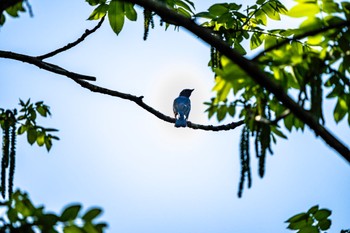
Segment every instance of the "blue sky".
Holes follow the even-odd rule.
[[[263,179],[257,178],[256,159],[252,159],[253,187],[245,190],[240,200],[237,195],[240,167],[238,152],[240,129],[227,132],[208,132],[174,128],[172,124],[161,121],[129,101],[90,92],[65,77],[53,74],[21,62],[0,59],[0,107],[11,108],[17,105],[19,99],[43,100],[51,106],[52,118],[39,121],[42,125],[58,128],[61,140],[55,143],[50,154],[42,148],[27,145],[25,138],[19,139],[17,150],[17,164],[14,185],[29,192],[35,204],[45,204],[48,210],[59,212],[65,204],[76,202],[82,203],[85,209],[91,206],[100,206],[105,210],[101,218],[109,223],[108,232],[135,233],[168,233],[289,232],[284,221],[294,214],[304,211],[316,204],[333,211],[331,233],[349,228],[350,204],[349,198],[350,182],[349,164],[326,145],[307,128],[304,133],[294,131],[287,140],[279,140],[274,149],[275,155],[267,157],[266,174]],[[170,29],[166,32],[156,24],[155,30],[151,30],[147,42],[143,41],[142,13],[137,23],[127,22],[119,37],[113,33],[107,22],[94,34],[79,45],[68,51],[48,60],[71,71],[96,76],[98,85],[123,92],[145,96],[144,101],[165,114],[172,116],[172,101],[183,88],[194,88],[190,118],[192,122],[203,124],[218,124],[215,120],[208,120],[203,103],[212,97],[213,75],[207,65],[209,57],[209,47],[183,29],[178,32]],[[19,19],[9,19],[0,31],[0,49],[31,55],[40,55],[63,46],[79,37],[88,28],[92,28],[97,22],[86,21],[93,8],[83,1],[35,1],[31,2],[34,12],[34,19],[23,13]],[[325,107],[327,126],[349,145],[349,128],[344,121],[336,126],[331,119],[333,104],[329,103]],[[206,10],[214,1],[196,1],[197,11]]]

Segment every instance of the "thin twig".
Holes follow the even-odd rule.
[[[34,65],[42,69],[58,74],[69,77],[70,78],[74,80],[83,80],[96,81],[96,78],[92,76],[89,76],[76,73],[66,70],[56,65],[46,62],[43,61],[35,57],[30,56],[16,53],[7,51],[1,51],[0,49],[0,58],[6,58],[20,61]]]
[[[63,47],[55,50],[46,54],[38,56],[35,58],[42,60],[52,57],[60,53],[70,49],[75,46],[82,42],[84,39],[93,33],[99,28],[100,28],[104,20],[105,16],[103,17],[102,17],[98,24],[92,29],[90,30],[86,29],[84,33],[81,37],[76,40],[76,41],[69,43]]]
[[[104,94],[132,101],[150,113],[162,120],[171,123],[175,123],[175,118],[167,116],[148,105],[143,101],[143,96],[136,96],[129,94],[97,86],[87,82],[80,80],[75,80],[78,84],[87,89],[93,92]],[[209,131],[223,131],[235,129],[237,127],[244,124],[244,120],[239,120],[241,121],[233,122],[228,124],[216,126],[210,125],[202,125],[193,123],[188,121],[187,124],[188,128],[197,129]]]
[[[335,28],[341,28],[350,25],[350,21],[343,21],[339,23],[337,23],[323,27],[317,29],[311,30],[299,35],[294,35],[293,38],[287,38],[276,44],[264,50],[257,55],[252,59],[252,61],[256,61],[266,53],[279,48],[287,44],[291,41],[294,41],[299,40],[304,38],[322,33]]]

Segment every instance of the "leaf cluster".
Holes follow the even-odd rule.
[[[135,9],[135,5],[129,2],[121,0],[113,0],[109,1],[103,0],[85,0],[92,6],[96,6],[95,8],[88,18],[88,20],[97,20],[107,15],[111,27],[114,32],[118,35],[122,31],[126,18],[132,21],[137,21],[137,12]],[[175,11],[182,15],[186,17],[191,18],[193,14],[194,5],[191,1],[187,0],[162,0],[162,2]],[[148,34],[150,25],[154,27],[153,19],[154,13],[148,9],[144,9],[144,39],[146,39]],[[165,22],[165,28],[167,29],[171,23],[177,25],[173,22],[166,21],[164,19],[161,19],[161,25]]]
[[[26,102],[20,100],[21,109],[18,111],[20,115],[17,117],[17,121],[20,125],[17,132],[19,136],[27,132],[27,140],[32,146],[36,142],[38,146],[45,146],[48,152],[51,149],[53,140],[60,140],[57,136],[51,134],[52,132],[56,132],[59,130],[52,128],[47,128],[37,125],[36,120],[38,115],[45,117],[52,116],[49,110],[49,106],[46,105],[41,101],[35,103],[31,103],[29,98]]]
[[[333,113],[335,122],[339,122],[347,116],[350,126],[350,81],[349,77],[350,67],[350,35],[349,28],[343,25],[349,25],[350,3],[346,2],[339,3],[332,0],[316,1],[300,1],[288,11],[279,1],[273,0],[257,1],[255,5],[245,8],[234,3],[213,4],[206,12],[197,13],[196,17],[205,20],[202,26],[210,28],[213,34],[225,41],[234,49],[242,55],[247,54],[248,48],[244,48],[243,43],[249,44],[250,53],[257,49],[261,50],[252,59],[265,73],[269,77],[275,81],[283,91],[293,96],[297,101],[299,105],[311,113],[317,122],[325,125],[325,119],[323,113],[323,100],[328,99],[334,99],[336,104]],[[276,142],[278,137],[287,138],[281,129],[289,131],[296,130],[304,130],[305,124],[293,115],[271,93],[254,82],[239,66],[217,52],[215,48],[211,48],[211,52],[209,65],[215,73],[215,83],[213,90],[217,95],[206,104],[209,119],[216,115],[217,120],[221,121],[228,117],[237,116],[244,119],[251,132],[251,137],[255,137],[255,149],[259,162],[259,175],[263,177],[266,151],[271,151],[271,144]],[[267,29],[268,19],[279,20],[282,15],[293,17],[304,17],[305,19],[298,28],[290,29]],[[281,121],[283,128],[279,125]]]
[[[99,208],[91,208],[82,214],[82,206],[79,204],[75,204],[65,207],[61,213],[57,214],[45,211],[44,206],[35,206],[29,198],[27,193],[18,190],[13,194],[12,199],[2,204],[2,208],[5,210],[5,214],[0,219],[0,232],[19,232],[32,233],[40,231],[41,232],[54,233],[58,232],[73,233],[98,233],[103,232],[107,226],[107,224],[103,222],[97,222],[97,219],[103,211]]]
[[[45,146],[48,152],[52,146],[52,140],[60,140],[57,136],[50,134],[50,132],[56,132],[57,129],[47,128],[37,125],[36,120],[38,114],[44,117],[51,115],[48,106],[41,101],[35,103],[31,103],[29,98],[29,100],[25,102],[20,100],[21,109],[8,110],[10,109],[5,110],[0,108],[0,124],[2,131],[2,149],[1,172],[1,193],[3,198],[5,199],[6,189],[8,189],[8,195],[10,199],[13,191],[13,184],[15,168],[16,150],[16,142],[17,136],[27,133],[27,140],[32,146],[35,142],[40,146]],[[6,183],[6,178],[8,175],[8,183]],[[18,130],[17,125],[19,125]]]
[[[287,229],[295,230],[299,233],[320,233],[325,231],[329,229],[330,227],[332,222],[329,218],[331,214],[331,211],[327,209],[319,209],[318,205],[311,207],[307,212],[303,212],[295,215],[287,220],[286,223],[288,223]]]

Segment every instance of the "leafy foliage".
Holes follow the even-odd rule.
[[[40,146],[45,146],[48,151],[52,148],[52,139],[59,140],[58,136],[51,135],[50,132],[56,132],[56,129],[49,128],[45,128],[36,124],[36,119],[38,114],[44,117],[51,115],[48,106],[41,101],[34,104],[29,100],[25,102],[20,100],[21,109],[8,110],[0,109],[0,125],[3,133],[2,140],[2,150],[1,173],[1,193],[3,198],[5,198],[6,187],[8,187],[8,195],[10,199],[12,194],[15,166],[16,144],[16,139],[17,135],[21,135],[27,132],[27,140],[32,146],[35,142]],[[6,175],[8,172],[8,185],[6,185]],[[17,131],[17,124],[20,125]],[[18,112],[20,116],[16,116]]]
[[[109,23],[114,32],[118,35],[124,27],[125,17],[132,21],[137,21],[137,13],[134,8],[134,4],[121,0],[112,0],[108,3],[104,0],[85,0],[92,6],[97,6],[88,18],[88,20],[97,20],[103,17],[108,14]],[[186,0],[162,0],[166,5],[178,13],[186,17],[191,18],[193,14],[194,5],[192,1]],[[154,13],[148,9],[144,9],[143,13],[144,17],[144,40],[146,40],[148,35],[150,26],[154,29],[154,23],[153,19]],[[170,24],[174,24],[174,22],[165,22],[165,28],[167,29]],[[161,25],[163,25],[164,20],[161,18]]]
[[[22,0],[24,1],[19,1],[19,2],[5,9],[5,11],[7,14],[8,15],[15,18],[19,17],[19,14],[22,12],[26,12],[26,8],[28,11],[30,16],[33,16],[31,5],[29,4],[28,0]],[[0,16],[0,26],[4,25],[6,18],[4,13],[3,12]]]
[[[348,56],[350,49],[350,31],[343,25],[348,24],[350,4],[346,2],[338,3],[331,0],[327,1],[300,1],[288,11],[278,0],[258,0],[256,4],[245,8],[234,3],[213,4],[206,12],[197,13],[196,17],[204,20],[203,26],[211,29],[213,34],[218,36],[243,55],[247,54],[248,49],[243,47],[243,43],[249,43],[249,50],[260,50],[253,59],[269,77],[277,82],[281,88],[296,98],[299,105],[312,113],[314,117],[320,124],[324,124],[323,105],[324,96],[329,99],[335,98],[334,119],[337,123],[347,116],[350,125],[349,105],[350,91],[349,78],[350,64]],[[255,83],[240,67],[218,53],[215,48],[211,48],[211,58],[209,63],[215,74],[215,85],[213,89],[216,93],[216,97],[205,103],[208,107],[207,111],[210,118],[216,115],[218,121],[222,121],[225,117],[237,114],[239,118],[243,118],[251,132],[251,137],[255,137],[255,149],[259,164],[259,175],[263,177],[267,150],[272,154],[271,144],[276,142],[278,137],[286,138],[278,123],[281,119],[285,129],[289,131],[296,130],[304,130],[304,124],[286,109],[275,97]],[[268,19],[279,20],[282,14],[291,17],[306,17],[298,29],[267,29]]]
[[[295,215],[287,220],[286,222],[289,224],[287,228],[293,230],[297,230],[297,233],[307,233],[305,232],[314,233],[320,233],[325,231],[329,229],[331,225],[331,221],[329,218],[331,214],[331,211],[327,209],[319,209],[318,205],[311,207],[307,212],[303,212]]]
[[[0,232],[22,232],[26,233],[43,232],[48,232],[53,233],[57,232],[76,233],[98,233],[103,232],[107,226],[107,224],[103,222],[97,222],[96,217],[97,219],[102,212],[101,208],[92,208],[83,213],[81,210],[82,206],[79,204],[70,205],[64,208],[61,214],[57,214],[45,211],[44,206],[35,206],[29,198],[28,194],[17,190],[12,196],[12,199],[6,202],[1,204],[1,208],[5,213],[0,219]]]

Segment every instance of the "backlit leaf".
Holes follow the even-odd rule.
[[[112,0],[109,5],[108,16],[109,21],[110,25],[114,32],[118,35],[121,31],[123,27],[124,23],[124,2],[117,0]]]
[[[107,12],[109,8],[109,5],[105,4],[102,4],[100,5],[96,8],[94,10],[89,17],[88,20],[97,20],[101,18],[106,15]]]
[[[250,49],[252,50],[258,48],[263,42],[265,38],[265,34],[263,34],[259,32],[254,32],[252,36],[250,42]]]
[[[304,3],[300,3],[293,7],[288,11],[287,15],[293,17],[310,17],[320,12],[320,8],[319,7],[316,3],[311,3],[308,2]]]
[[[81,208],[81,205],[79,204],[76,205],[73,205],[69,206],[65,209],[63,211],[60,217],[60,220],[64,222],[76,219]]]
[[[345,100],[340,98],[339,98],[335,107],[333,115],[334,117],[334,119],[337,123],[343,119],[346,114],[348,110],[348,107]]]
[[[87,221],[91,221],[102,213],[102,210],[98,208],[93,208],[91,209],[85,213],[82,217],[83,220]]]
[[[136,21],[137,19],[137,13],[135,9],[134,8],[134,4],[128,2],[124,2],[124,5],[125,15],[128,19],[132,21]]]

